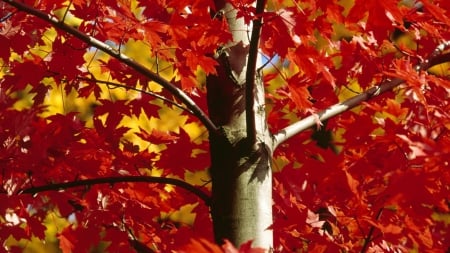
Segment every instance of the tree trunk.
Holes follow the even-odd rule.
[[[255,119],[256,143],[251,143],[247,137],[247,133],[245,93],[245,81],[250,29],[241,19],[236,19],[236,12],[227,4],[223,11],[233,34],[233,43],[220,50],[218,58],[220,63],[217,76],[211,76],[207,77],[208,101],[208,108],[211,120],[222,130],[218,135],[210,134],[212,191],[212,216],[216,241],[220,243],[227,239],[237,246],[252,239],[253,246],[271,249],[273,244],[273,234],[270,228],[272,221],[272,176],[271,172],[272,140],[268,131],[264,105],[264,89],[261,76],[256,76],[254,104],[253,109]]]

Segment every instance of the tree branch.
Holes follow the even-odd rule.
[[[257,0],[256,4],[255,19],[253,20],[253,24],[249,48],[248,61],[247,59],[246,82],[245,96],[246,110],[246,115],[247,137],[250,145],[253,145],[256,141],[256,136],[255,113],[254,109],[255,91],[255,87],[256,65],[258,57],[258,50],[259,46],[261,29],[262,25],[262,13],[263,13],[266,1],[264,0]]]
[[[127,183],[133,182],[136,183],[140,182],[149,183],[154,183],[167,184],[177,186],[182,188],[194,194],[198,197],[206,203],[204,204],[210,205],[210,197],[204,192],[198,188],[184,181],[178,179],[172,178],[161,177],[145,176],[121,176],[119,177],[107,177],[90,179],[78,180],[61,183],[51,184],[40,186],[35,186],[25,189],[19,191],[19,194],[34,194],[47,191],[55,191],[72,188],[83,186],[90,186],[98,184],[104,184]]]
[[[338,115],[361,104],[363,102],[380,95],[387,91],[391,90],[404,82],[404,80],[397,78],[384,82],[376,86],[371,88],[362,93],[351,98],[343,102],[335,104],[324,110],[323,110],[315,115],[311,115],[286,127],[273,135],[273,150],[279,145],[290,138],[303,131],[312,127],[317,124],[317,120],[323,121]],[[426,61],[416,67],[416,71],[427,70],[433,66],[450,61],[450,53],[442,54],[445,49],[450,46],[450,40],[439,45]]]
[[[70,34],[91,46],[92,46],[104,52],[120,61],[146,77],[162,86],[183,102],[204,125],[212,133],[218,132],[218,129],[215,125],[209,118],[187,94],[173,84],[152,71],[123,54],[118,50],[78,30],[60,21],[55,17],[30,6],[14,0],[1,0],[4,2],[18,9],[45,21],[62,30]]]
[[[372,225],[367,235],[364,239],[364,243],[362,249],[361,248],[361,253],[366,253],[367,250],[372,239],[373,234],[375,230],[375,226]],[[376,221],[378,221],[379,220],[384,209],[385,208],[380,208],[377,213],[376,217]]]

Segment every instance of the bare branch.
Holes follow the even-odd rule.
[[[64,31],[70,34],[91,46],[92,46],[104,52],[130,67],[141,74],[165,88],[186,105],[193,113],[205,126],[211,133],[215,133],[219,130],[209,118],[187,94],[173,84],[147,68],[141,64],[134,61],[134,60],[123,54],[118,50],[92,37],[62,22],[55,17],[49,14],[43,12],[30,6],[14,0],[1,0],[18,9],[43,20]]]
[[[256,140],[256,133],[255,116],[254,107],[255,91],[255,87],[256,65],[258,57],[258,52],[262,23],[262,18],[261,14],[263,13],[266,0],[257,0],[256,5],[256,9],[255,13],[256,17],[253,21],[253,24],[250,42],[248,58],[247,64],[246,79],[245,99],[246,107],[246,114],[247,136],[250,145],[254,144]]]
[[[311,115],[286,127],[273,135],[273,147],[274,149],[280,144],[299,133],[316,125],[318,120],[322,121],[331,118],[359,105],[363,102],[380,95],[387,91],[391,90],[404,82],[402,79],[398,78],[381,83],[377,86],[371,88],[362,93],[351,98],[345,101],[331,106],[315,115]],[[434,52],[430,56],[428,60],[416,67],[416,71],[426,70],[436,65],[450,61],[450,53],[442,54],[445,48],[450,46],[450,40],[438,46]]]
[[[19,194],[34,194],[47,191],[57,191],[72,188],[83,186],[90,186],[100,184],[105,184],[128,183],[132,182],[136,183],[140,182],[147,183],[156,183],[174,185],[182,188],[196,195],[208,205],[210,205],[210,197],[204,192],[198,188],[184,181],[178,179],[172,178],[161,177],[145,176],[121,176],[119,177],[107,177],[90,179],[80,180],[71,181],[62,183],[51,184],[40,186],[35,186],[25,189],[19,191]]]

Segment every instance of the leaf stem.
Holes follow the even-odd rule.
[[[104,52],[120,61],[146,77],[162,86],[183,102],[204,125],[212,133],[218,133],[218,128],[210,119],[186,93],[176,86],[167,80],[125,55],[118,50],[103,42],[98,40],[97,39],[82,32],[77,29],[66,24],[55,17],[23,3],[12,0],[1,0],[18,9],[45,21],[62,30],[70,34],[91,46],[92,46]]]
[[[178,179],[172,178],[161,177],[147,176],[117,176],[113,177],[107,177],[88,179],[81,180],[77,180],[61,183],[51,184],[40,186],[33,186],[29,188],[25,189],[19,191],[19,194],[34,194],[47,191],[55,191],[72,188],[83,186],[90,186],[100,184],[105,184],[126,183],[133,182],[154,183],[167,184],[177,186],[186,190],[196,195],[208,205],[210,205],[210,197],[204,192],[198,188],[184,181]]]

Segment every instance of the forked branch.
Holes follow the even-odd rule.
[[[279,145],[285,141],[299,133],[316,125],[318,120],[323,121],[338,115],[361,104],[363,102],[380,95],[387,91],[389,91],[401,84],[405,82],[405,81],[399,78],[394,78],[396,79],[389,80],[369,89],[364,92],[349,99],[331,106],[315,115],[311,115],[286,127],[273,135],[274,144],[273,145],[274,149]],[[446,62],[450,62],[450,53],[442,54],[446,48],[450,46],[450,40],[439,45],[431,55],[428,60],[416,67],[416,71],[427,70],[436,65]]]
[[[167,184],[177,186],[182,188],[196,195],[208,205],[210,204],[210,197],[204,192],[198,188],[184,181],[178,179],[172,178],[161,177],[145,176],[118,176],[114,177],[108,177],[88,179],[81,180],[77,180],[61,183],[51,184],[40,186],[35,186],[25,189],[19,191],[19,194],[34,194],[47,191],[55,191],[78,187],[83,186],[89,186],[101,184],[111,184],[109,185],[120,183],[141,183],[152,183]]]
[[[199,118],[199,119],[212,134],[219,130],[209,118],[188,95],[179,88],[170,82],[144,66],[134,61],[134,60],[123,54],[119,50],[84,33],[75,28],[60,21],[56,17],[18,1],[10,0],[1,0],[4,2],[18,9],[45,21],[51,24],[55,27],[64,31],[70,34],[91,46],[100,50],[115,58],[151,80],[157,83],[169,91],[177,98],[185,104],[188,109],[192,111],[195,116]]]

